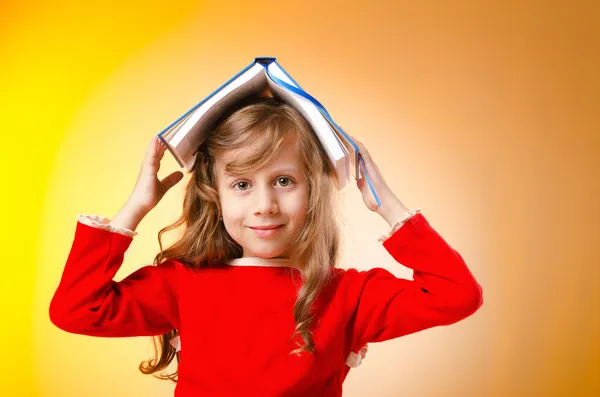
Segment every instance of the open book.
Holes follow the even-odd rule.
[[[275,98],[292,106],[303,116],[312,128],[318,140],[324,149],[338,177],[338,189],[344,188],[352,176],[356,181],[362,174],[365,178],[379,206],[380,202],[373,188],[367,174],[357,146],[352,140],[333,120],[325,108],[313,97],[300,87],[298,83],[277,63],[275,57],[256,57],[254,61],[240,71],[158,134],[180,166],[190,172],[195,161],[195,153],[216,121],[234,104],[252,95],[260,94],[269,90]]]

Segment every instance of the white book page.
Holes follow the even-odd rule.
[[[359,166],[358,153],[354,147],[334,125],[326,118],[325,118],[334,132],[336,133],[336,136],[343,147],[345,151],[348,156],[349,164],[349,170],[352,176],[355,180],[358,178],[360,165]]]
[[[349,178],[349,163],[347,154],[339,140],[326,119],[311,101],[278,85],[270,79],[268,79],[268,85],[272,92],[300,112],[307,121],[311,125],[329,158],[331,163],[336,170],[339,180],[338,188],[341,189],[347,182]],[[269,72],[278,78],[293,86],[296,86],[279,67],[275,62],[268,65]]]
[[[209,109],[213,109],[217,103],[237,88],[248,82],[259,73],[263,72],[263,68],[261,64],[256,64],[225,87],[223,87],[210,98],[197,108],[180,129],[172,138],[171,144],[176,147],[183,138]]]
[[[267,84],[266,74],[262,65],[256,64],[229,84],[216,93],[189,115],[186,118],[184,124],[173,126],[178,130],[172,134],[170,130],[168,134],[170,139],[168,141],[173,151],[177,153],[188,171],[192,170],[195,159],[195,152],[204,139],[204,136],[215,121],[231,106],[236,102],[255,92],[261,92]]]

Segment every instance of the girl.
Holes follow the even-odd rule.
[[[48,309],[52,323],[67,332],[106,337],[159,336],[155,358],[139,365],[143,374],[154,374],[166,368],[176,356],[178,365],[175,374],[155,376],[176,381],[175,396],[341,396],[343,382],[350,368],[358,365],[365,356],[367,343],[389,340],[432,327],[452,324],[472,314],[482,305],[482,290],[462,258],[433,228],[418,209],[409,211],[390,189],[364,145],[357,143],[370,179],[383,204],[379,207],[362,177],[357,183],[367,208],[383,217],[392,229],[379,240],[396,261],[415,270],[413,280],[397,278],[382,267],[364,271],[337,268],[341,233],[335,215],[336,175],[308,123],[290,106],[272,99],[253,99],[225,114],[198,150],[193,171],[186,187],[181,218],[158,232],[160,250],[152,265],[145,265],[119,282],[113,281],[141,220],[184,175],[178,170],[160,181],[157,175],[165,149],[155,136],[150,143],[132,194],[114,219],[93,215],[79,215],[72,246],[59,284]],[[161,234],[182,226],[181,238],[163,251]]]

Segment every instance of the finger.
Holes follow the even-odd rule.
[[[155,137],[153,136],[147,148],[145,157],[147,158],[148,157],[154,152],[156,143],[155,141]]]
[[[358,189],[360,189],[362,191],[363,188],[365,183],[365,178],[361,176],[356,182]]]
[[[348,134],[350,137],[359,148],[362,154],[363,151],[366,152],[366,149],[363,143],[353,136]]]
[[[159,137],[153,136],[152,140],[147,157],[146,162],[147,166],[154,170],[156,167],[157,172],[160,167],[160,162],[163,156],[164,152],[161,148],[159,142]]]
[[[372,162],[372,159],[369,153],[364,144],[357,139],[353,136],[349,134],[348,134],[354,142],[358,148],[359,155],[363,160],[365,168],[367,168],[367,172],[369,172],[368,168],[371,168],[366,164]]]
[[[349,134],[348,135],[351,139],[353,141],[356,143],[359,141],[353,136]]]
[[[141,171],[146,173],[149,169],[153,167],[153,160],[156,142],[155,141],[153,136],[146,150],[142,163]]]
[[[181,171],[177,171],[172,173],[163,179],[161,181],[162,186],[163,185],[165,193],[167,191],[180,181],[183,177],[183,173]]]
[[[358,148],[359,154],[366,159],[370,159],[370,155],[364,144],[357,139],[353,136],[349,134],[348,133],[349,136],[354,142]]]
[[[368,151],[362,142],[356,141],[356,143],[359,149],[359,154],[365,159],[370,159],[370,155]]]
[[[156,150],[155,152],[159,161],[163,158],[165,151],[166,148],[162,142],[158,137],[156,137],[157,145]]]
[[[162,139],[161,139],[157,136],[155,136],[155,138],[158,142],[159,144],[159,148],[162,152],[166,151],[167,148],[165,144]]]
[[[361,154],[359,159],[361,166],[361,174],[364,175],[365,171],[368,177],[370,182],[373,183],[381,183],[383,178],[384,177],[380,177],[380,172],[377,166],[374,162],[371,157],[366,157]]]
[[[148,155],[152,154],[161,153],[165,151],[166,150],[166,146],[161,139],[157,136],[153,136],[150,143],[148,150]]]
[[[364,144],[351,135],[348,134],[358,147],[359,155],[359,160],[362,164],[362,166],[360,169],[361,174],[365,171],[361,168],[364,167],[372,182],[384,183],[383,176],[380,177],[381,173],[377,165],[366,148]],[[362,189],[362,185],[358,187]]]
[[[385,183],[385,181],[378,166],[365,147],[361,144],[359,160],[362,165],[366,170],[367,174],[368,174],[371,181],[379,183]],[[363,171],[362,167],[360,171]]]

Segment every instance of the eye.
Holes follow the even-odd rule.
[[[282,177],[278,178],[279,183],[280,182],[283,181],[287,181],[287,183],[284,182],[282,185],[282,186],[286,187],[290,185],[290,184],[294,182],[288,177]]]
[[[233,190],[243,191],[247,190],[250,185],[247,181],[238,181],[231,186],[235,189]],[[284,176],[282,177],[277,178],[277,182],[279,182],[282,187],[287,187],[294,183],[294,181],[289,177]]]
[[[238,190],[246,190],[248,183],[245,181],[240,181],[238,182],[237,182],[233,185],[234,189],[237,187],[245,187],[240,189],[235,189]]]

